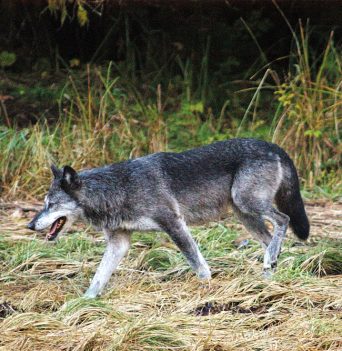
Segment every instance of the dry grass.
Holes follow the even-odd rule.
[[[103,249],[101,236],[89,231],[89,235],[79,234],[80,228],[74,228],[77,233],[61,240],[57,245],[48,245],[24,229],[24,224],[30,214],[28,210],[35,206],[21,203],[13,206],[2,204],[0,231],[0,253],[1,267],[0,290],[0,350],[201,350],[205,351],[240,350],[342,350],[342,299],[341,294],[342,284],[341,227],[341,215],[342,209],[340,204],[315,204],[308,206],[314,234],[306,246],[299,246],[289,237],[281,256],[279,270],[272,282],[262,279],[259,258],[262,252],[258,245],[252,243],[244,250],[235,249],[238,234],[247,235],[236,222],[227,222],[194,229],[195,235],[214,272],[210,285],[199,282],[188,269],[184,260],[164,235],[136,234],[131,252],[120,267],[103,297],[95,300],[85,300],[80,297],[89,282]],[[336,268],[335,275],[323,275],[329,265]],[[316,262],[322,270],[310,269],[310,262]],[[336,252],[332,258],[326,253]]]

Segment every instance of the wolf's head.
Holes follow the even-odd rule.
[[[54,178],[45,199],[45,206],[32,220],[28,225],[28,229],[39,231],[51,227],[45,238],[50,241],[55,240],[59,234],[60,235],[70,228],[71,224],[81,216],[82,210],[78,203],[76,198],[77,192],[81,189],[82,183],[77,173],[73,168],[66,166],[59,170],[56,166],[52,165],[51,168]]]

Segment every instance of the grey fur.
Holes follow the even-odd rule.
[[[45,201],[45,207],[29,224],[30,229],[41,230],[51,225],[56,218],[63,216],[68,219],[61,233],[65,231],[75,220],[80,219],[93,225],[96,229],[104,231],[107,243],[107,248],[86,296],[95,297],[102,292],[111,275],[128,249],[131,231],[166,231],[181,250],[199,277],[205,279],[210,279],[210,270],[190,232],[187,225],[203,223],[225,217],[227,212],[227,207],[231,205],[240,220],[265,249],[264,264],[265,275],[269,275],[275,268],[289,222],[298,238],[306,239],[309,234],[309,224],[299,190],[298,177],[293,163],[287,154],[277,145],[252,139],[231,139],[179,153],[157,153],[104,167],[78,172],[66,165],[62,170],[52,167],[54,178]],[[265,220],[272,222],[274,230],[273,237],[265,226]],[[278,209],[272,205],[275,200]]]

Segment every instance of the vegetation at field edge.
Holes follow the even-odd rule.
[[[242,116],[227,120],[225,115],[229,112],[230,98],[216,112],[206,104],[205,95],[211,88],[206,65],[207,59],[204,55],[199,78],[193,75],[191,61],[184,62],[176,58],[182,75],[163,80],[163,69],[159,71],[140,88],[140,83],[127,74],[130,68],[111,62],[106,66],[87,65],[85,71],[69,69],[66,83],[57,85],[57,89],[53,94],[58,104],[58,121],[53,123],[47,121],[43,116],[33,125],[18,129],[15,125],[1,125],[0,130],[0,148],[2,156],[0,162],[2,196],[33,198],[42,197],[50,180],[49,167],[50,163],[69,164],[77,168],[93,167],[153,152],[170,150],[176,151],[233,137],[256,137],[276,142],[285,148],[295,161],[305,190],[327,197],[338,198],[341,194],[341,147],[339,127],[341,116],[341,50],[335,47],[332,33],[326,44],[324,51],[314,56],[310,50],[310,30],[301,24],[299,34],[293,32],[294,48],[290,56],[290,69],[283,79],[277,72],[266,66],[262,78],[253,80],[255,86],[232,94],[249,94],[250,102]],[[266,100],[272,107],[270,114],[265,116],[262,110]],[[37,86],[34,95],[40,90]]]

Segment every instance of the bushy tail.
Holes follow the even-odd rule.
[[[286,214],[290,217],[290,225],[293,231],[297,237],[303,240],[307,239],[309,235],[310,227],[309,221],[305,210],[303,201],[300,193],[299,182],[296,170],[291,160],[290,163],[285,166],[290,172],[285,172],[290,174],[284,178],[276,195],[276,203],[280,211]]]

